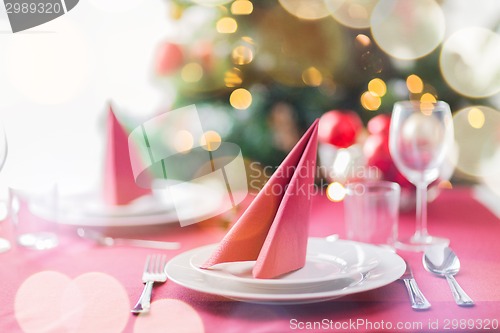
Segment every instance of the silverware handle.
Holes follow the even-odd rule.
[[[165,250],[174,250],[180,248],[180,244],[177,242],[166,242],[162,241],[144,240],[134,239],[116,238],[114,240],[116,245],[122,245],[139,247],[156,249]]]
[[[453,275],[447,274],[445,276],[447,280],[451,290],[456,303],[460,306],[473,306],[474,304],[473,300],[470,298],[460,286],[456,280]]]
[[[143,291],[139,299],[134,307],[131,311],[131,312],[136,314],[141,313],[148,312],[150,308],[151,297],[153,285],[154,281],[147,281],[145,284]]]
[[[420,290],[415,280],[416,279],[410,278],[412,279],[404,279],[404,282],[410,298],[412,308],[416,310],[423,310],[428,309],[432,306],[431,305]]]

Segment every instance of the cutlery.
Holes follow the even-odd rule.
[[[91,230],[81,228],[77,228],[77,233],[81,238],[90,239],[101,245],[110,247],[113,246],[131,246],[148,248],[164,250],[173,250],[181,248],[179,242],[171,242],[157,241],[136,239],[120,238],[116,238],[105,236],[98,232]]]
[[[411,268],[405,260],[406,268],[404,274],[400,278],[400,280],[404,281],[408,294],[410,298],[412,308],[416,310],[423,310],[430,309],[431,305],[420,290],[413,276]]]
[[[460,267],[460,262],[457,256],[449,247],[437,246],[433,246],[426,249],[423,258],[423,264],[426,270],[439,276],[444,276],[447,280],[450,287],[456,303],[460,306],[473,306],[474,304],[473,300],[467,295],[457,282],[454,277],[459,271]]]
[[[145,285],[140,297],[133,309],[131,311],[132,313],[137,314],[148,312],[150,309],[151,297],[153,285],[156,282],[164,283],[167,279],[167,275],[165,271],[166,261],[166,255],[154,255],[150,256],[148,255],[145,265],[144,270],[142,277],[142,280]]]

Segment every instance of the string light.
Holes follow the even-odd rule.
[[[242,45],[240,45],[233,49],[232,54],[232,59],[234,64],[239,65],[244,65],[249,63],[252,62],[253,58],[253,52],[249,47]]]
[[[370,111],[374,111],[378,110],[381,105],[381,98],[376,94],[371,93],[373,92],[367,91],[362,94],[362,95],[360,99],[361,103],[361,104],[365,109]]]
[[[355,39],[355,41],[361,45],[361,46],[366,47],[370,46],[371,45],[371,41],[369,37],[366,35],[362,34],[358,34]]]
[[[310,67],[303,71],[302,75],[302,79],[303,81],[306,85],[316,87],[321,85],[323,80],[323,77],[321,73],[317,68],[313,67]]]
[[[246,109],[251,105],[252,101],[252,97],[251,93],[247,90],[243,88],[240,88],[233,91],[230,96],[230,104],[235,108],[240,110],[244,110]]]
[[[252,13],[253,11],[253,5],[251,1],[245,0],[237,0],[233,2],[231,6],[231,10],[232,14],[237,15],[248,15]]]
[[[208,151],[213,151],[217,150],[220,146],[222,140],[220,134],[215,131],[206,131],[200,140],[200,143],[203,148]]]
[[[469,110],[467,116],[468,121],[471,127],[475,128],[476,129],[481,129],[483,126],[485,122],[485,117],[483,112],[478,108],[474,107]]]
[[[436,97],[430,93],[425,93],[421,96],[420,101],[422,103],[436,103],[437,101]]]
[[[194,140],[193,136],[192,135],[189,131],[185,130],[181,130],[176,133],[174,141],[174,148],[179,152],[184,153],[188,152],[193,148]]]
[[[200,81],[203,76],[203,69],[200,64],[196,63],[188,63],[182,68],[181,72],[181,76],[184,81],[190,83],[194,83]]]
[[[243,80],[242,77],[242,71],[237,68],[233,68],[227,71],[226,72],[224,78],[225,86],[228,87],[236,87],[241,85]]]
[[[382,79],[376,78],[371,80],[368,84],[368,91],[372,93],[373,94],[380,96],[378,97],[383,97],[386,93],[387,92],[387,88],[385,83]]]
[[[346,192],[346,191],[343,185],[337,182],[332,182],[334,183],[329,184],[326,191],[327,197],[330,201],[335,202],[337,202],[341,201],[345,198]]]
[[[238,27],[236,20],[232,18],[228,17],[224,17],[220,19],[219,19],[216,24],[216,30],[220,33],[228,34],[236,32]]]
[[[423,90],[424,85],[422,79],[418,76],[414,74],[407,76],[406,83],[407,87],[410,92],[414,94],[420,94]]]

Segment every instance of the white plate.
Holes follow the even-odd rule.
[[[57,220],[60,224],[95,227],[123,227],[172,223],[179,222],[178,213],[182,214],[184,221],[195,220],[202,220],[213,215],[219,208],[223,199],[223,195],[215,195],[214,190],[203,185],[186,182],[185,191],[181,193],[177,192],[177,207],[174,207],[173,201],[169,196],[168,190],[162,190],[135,200],[130,204],[122,206],[106,206],[98,195],[89,193],[60,197],[55,212],[53,206],[44,202],[30,202],[30,210],[34,214],[48,220]]]
[[[207,269],[200,268],[213,253],[218,245],[211,245],[200,248],[190,257],[190,262],[193,268],[197,269],[200,273],[218,281],[231,282],[255,288],[274,289],[293,289],[305,287],[307,288],[317,284],[357,275],[368,271],[374,268],[378,263],[378,258],[369,252],[360,256],[358,252],[348,251],[325,250],[324,241],[319,242],[315,240],[311,240],[308,244],[308,247],[305,266],[301,269],[284,275],[278,278],[272,279],[257,279],[252,276],[252,270],[256,261],[232,262],[219,264]]]
[[[319,247],[326,253],[339,255],[340,253],[356,255],[360,258],[377,257],[378,263],[372,270],[364,274],[359,274],[315,285],[310,288],[293,290],[271,289],[267,290],[225,281],[218,281],[214,279],[209,279],[192,266],[190,262],[191,257],[198,252],[199,248],[181,254],[172,259],[167,265],[166,269],[169,279],[178,284],[190,289],[210,294],[218,295],[241,301],[266,304],[292,304],[311,303],[330,300],[351,294],[367,291],[387,285],[398,279],[404,272],[406,267],[403,259],[390,250],[372,245],[343,240],[331,242],[321,238],[309,238],[309,246]]]
[[[78,215],[91,217],[116,218],[136,216],[158,215],[175,209],[172,202],[165,201],[153,194],[145,195],[134,200],[126,205],[117,205],[115,206],[106,204],[98,193],[85,193],[61,197],[58,203],[58,210],[65,215]]]

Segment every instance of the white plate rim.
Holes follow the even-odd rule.
[[[333,275],[328,275],[320,277],[311,278],[283,280],[284,279],[257,279],[233,276],[217,270],[207,269],[202,269],[193,263],[193,258],[198,256],[212,253],[216,248],[218,244],[211,244],[197,249],[190,258],[190,263],[192,267],[203,275],[206,275],[220,280],[224,280],[230,282],[243,284],[254,287],[276,287],[291,288],[328,282],[352,276],[359,273],[363,273],[375,267],[379,263],[373,255],[367,259],[367,266],[358,269],[354,268],[349,269],[348,263],[346,261],[345,271],[336,273]],[[325,253],[321,253],[321,250],[315,249],[308,252],[307,256],[322,255],[332,256],[335,254]],[[344,258],[337,256],[338,260],[345,260]],[[311,243],[309,243],[307,247],[311,247]],[[370,264],[369,261],[376,261]]]
[[[190,264],[189,259],[195,249],[182,253],[170,260],[165,269],[169,279],[170,280],[186,288],[205,293],[221,296],[241,301],[248,302],[270,304],[293,304],[310,303],[330,300],[344,296],[376,289],[387,285],[395,281],[400,278],[406,269],[406,265],[403,259],[391,250],[373,245],[345,240],[337,240],[333,243],[321,238],[310,237],[308,241],[322,241],[326,244],[350,244],[355,245],[362,250],[376,253],[380,257],[379,265],[372,270],[378,274],[368,274],[362,283],[344,289],[338,290],[315,292],[279,294],[255,293],[242,290],[237,290],[225,289],[219,286],[210,286],[200,273],[195,270]],[[198,280],[198,284],[193,278]]]
[[[37,209],[30,211],[34,214],[49,221],[53,221],[57,220],[58,223],[64,225],[90,227],[128,227],[165,224],[171,224],[179,222],[175,209],[154,212],[146,212],[145,214],[123,215],[115,215],[105,216],[64,213],[60,214],[56,218],[49,212],[45,209],[41,209],[37,207]],[[190,219],[185,219],[184,222],[199,220],[212,216],[218,209],[223,200],[223,196],[207,195],[207,193],[214,193],[211,191],[207,191],[206,185],[191,183],[194,189],[191,194],[195,200],[204,200],[203,206],[198,205],[194,208],[190,205],[186,205],[183,209],[189,210],[191,214]]]

